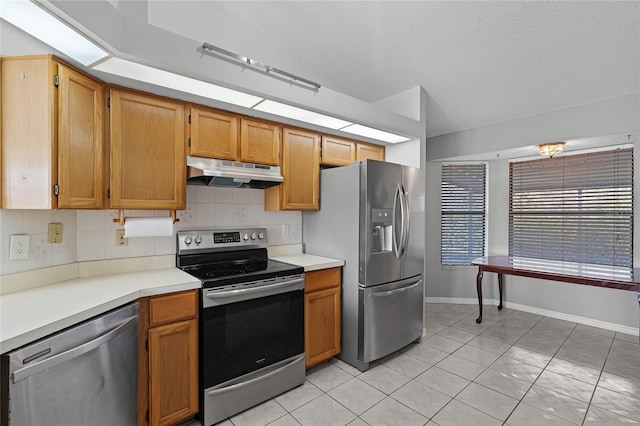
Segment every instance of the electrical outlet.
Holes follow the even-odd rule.
[[[290,225],[288,224],[283,224],[282,227],[282,235],[285,236],[289,235],[290,233]]]
[[[10,247],[9,260],[23,260],[28,259],[29,255],[30,243],[30,235],[10,235]]]
[[[115,245],[118,246],[128,246],[128,238],[125,237],[125,231],[123,230],[116,230]]]
[[[50,223],[48,227],[48,240],[47,238],[48,243],[61,243],[62,241],[63,224],[61,223]]]

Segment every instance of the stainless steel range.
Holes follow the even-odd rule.
[[[199,367],[200,417],[204,426],[218,422],[303,383],[305,378],[304,333],[304,270],[300,267],[267,259],[267,231],[263,228],[241,229],[179,231],[177,235],[177,266],[202,281],[199,328]]]

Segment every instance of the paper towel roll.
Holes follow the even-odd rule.
[[[173,236],[173,220],[169,217],[143,217],[137,218],[126,218],[124,226],[125,233],[124,238],[143,237],[158,237]]]

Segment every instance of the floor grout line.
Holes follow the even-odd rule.
[[[400,375],[409,380],[399,387],[388,393],[382,390],[361,378],[364,372],[348,370],[338,362],[330,361],[332,365],[342,372],[348,374],[349,378],[344,382],[325,391],[307,379],[306,381],[320,391],[319,395],[289,411],[280,403],[275,398],[271,399],[277,403],[280,408],[286,413],[268,424],[284,424],[288,425],[293,424],[291,419],[298,425],[302,425],[303,421],[295,417],[292,413],[297,410],[307,405],[312,404],[320,398],[326,396],[343,408],[355,418],[349,422],[362,422],[359,424],[368,424],[363,417],[381,403],[389,398],[393,402],[415,414],[419,415],[423,418],[427,419],[425,423],[436,424],[435,419],[438,415],[446,410],[454,400],[458,403],[463,404],[473,410],[477,411],[494,419],[502,425],[508,425],[509,420],[522,405],[546,414],[552,414],[553,416],[573,424],[566,418],[529,404],[525,403],[524,400],[531,391],[534,386],[539,382],[541,376],[547,371],[567,378],[572,380],[583,381],[574,375],[577,373],[566,374],[548,369],[554,359],[560,360],[566,363],[572,364],[597,371],[597,369],[589,365],[567,359],[557,357],[562,348],[569,348],[574,340],[578,339],[576,331],[578,328],[578,324],[573,324],[561,343],[554,351],[552,355],[523,347],[517,345],[532,331],[538,326],[542,324],[546,317],[542,316],[526,326],[527,330],[515,340],[509,337],[509,331],[505,332],[504,338],[509,342],[490,336],[483,336],[491,342],[495,342],[503,345],[496,351],[489,351],[481,347],[476,346],[470,343],[501,323],[508,324],[508,317],[517,312],[528,313],[511,309],[488,327],[481,330],[476,333],[469,331],[470,327],[463,328],[459,328],[466,321],[471,321],[475,324],[475,312],[467,313],[459,307],[465,305],[460,305],[452,304],[428,315],[426,313],[428,310],[428,304],[425,305],[425,333],[427,333],[427,321],[435,323],[444,327],[435,333],[424,336],[420,341],[415,343],[416,348],[431,337],[436,336],[446,339],[461,345],[453,351],[444,351],[438,346],[428,346],[431,348],[446,353],[446,356],[434,363],[424,361],[417,352],[413,355],[407,351],[400,351],[395,355],[387,356],[377,362],[372,363],[371,369],[378,368],[383,366]],[[516,397],[507,393],[507,391],[497,390],[488,385],[477,382],[478,378],[489,370],[496,372],[500,372],[500,370],[492,368],[502,358],[517,362],[527,366],[534,367],[540,371],[533,381],[519,379],[527,382],[528,386],[522,396]],[[462,393],[470,387],[472,383],[487,389],[498,393],[503,396],[515,399],[517,402],[505,418],[505,420],[500,419],[487,412],[492,410],[479,409],[461,400],[457,399]],[[366,409],[359,415],[350,409],[345,402],[333,397],[329,393],[341,386],[342,386],[356,378],[367,384],[383,394],[383,398]],[[397,399],[392,395],[399,390],[413,382],[429,388],[445,396],[449,399],[429,417],[414,409],[401,399]],[[467,382],[454,394],[445,393],[433,386],[416,379],[435,367],[458,378]],[[438,366],[442,362],[453,355],[479,367],[479,373],[471,380],[459,374],[460,370],[454,372]],[[611,355],[616,341],[616,333],[612,337],[602,366],[600,369],[588,402],[577,399],[576,400],[587,404],[586,409],[579,424],[583,426],[586,422],[589,411],[592,406],[593,399],[601,381],[607,361]],[[421,362],[420,369],[423,368],[422,364],[427,366],[426,370],[413,377],[414,373],[406,374],[402,372],[402,364],[396,364],[394,369],[385,363],[402,356],[405,356],[415,361]],[[480,363],[471,359],[460,357],[455,354],[461,351],[466,347],[472,348],[475,351],[482,351],[496,358],[486,366],[484,362]],[[544,366],[540,368],[537,364],[529,363],[523,359],[514,357],[517,353],[506,355],[514,347],[527,352],[543,355]],[[474,335],[470,340],[464,342],[439,334],[450,329]],[[450,325],[442,324],[434,320],[430,320],[429,317],[440,312],[443,321],[450,322]],[[599,407],[596,407],[600,410],[618,418],[626,417]],[[583,330],[583,332],[591,336],[598,336],[604,338],[608,338],[608,336]],[[238,426],[241,424],[234,423],[233,418],[225,420],[222,424]],[[450,348],[449,343],[445,340],[439,341],[446,347]],[[504,345],[509,347],[501,353],[497,353]],[[553,329],[555,322],[550,322],[547,326]],[[523,386],[518,388],[520,393],[524,386],[516,384],[510,386]],[[451,320],[457,316],[461,318],[457,321],[451,322]],[[574,398],[562,392],[559,393],[565,397]],[[468,358],[473,358],[473,352],[468,354]],[[483,352],[476,355],[484,357]],[[617,339],[623,342],[628,342],[623,339]],[[578,347],[577,352],[584,350]],[[545,386],[540,386],[544,389],[550,389]],[[606,389],[618,393],[614,389]],[[451,310],[452,306],[458,308]],[[453,370],[455,367],[447,366]],[[496,317],[491,317],[492,322]],[[556,322],[561,320],[552,319]],[[556,326],[561,329],[562,325]],[[616,375],[623,379],[625,377]],[[482,358],[485,362],[487,358]],[[553,388],[551,391],[557,392]],[[584,382],[590,385],[592,383]],[[507,376],[507,379],[512,376]],[[633,397],[629,398],[638,399]]]

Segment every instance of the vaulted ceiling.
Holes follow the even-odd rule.
[[[110,42],[129,58],[183,74],[188,70],[194,77],[213,76],[219,67],[195,69],[188,60],[197,55],[195,48],[205,42],[318,82],[325,88],[372,104],[419,85],[426,90],[427,136],[434,136],[640,92],[640,1],[283,1],[108,1],[109,13],[91,17],[92,1],[50,1],[55,5],[95,32],[111,38]],[[242,86],[242,78],[254,78],[248,73],[234,79],[233,85]],[[121,20],[118,26],[102,24],[114,16]]]
[[[317,81],[329,88],[369,102],[374,102],[419,85],[427,91],[427,135],[432,136],[640,92],[640,2],[524,1],[500,2],[395,1],[231,2],[207,1],[185,2],[160,1],[149,3],[149,23],[199,42],[207,42]]]

